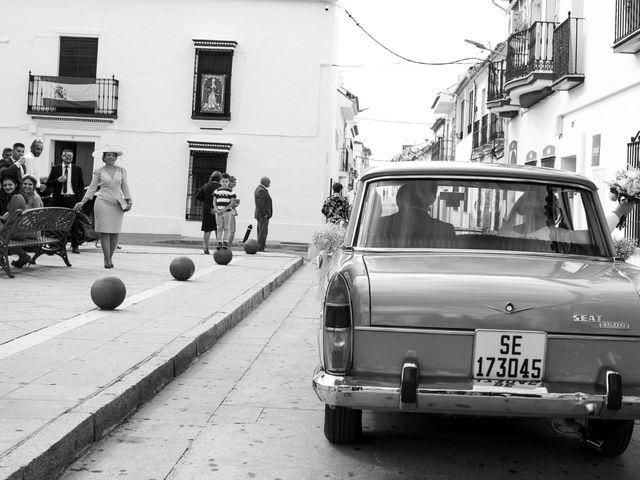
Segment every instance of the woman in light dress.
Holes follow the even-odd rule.
[[[84,204],[96,195],[94,206],[95,230],[99,235],[104,258],[104,268],[113,268],[112,258],[118,243],[118,238],[122,228],[123,215],[133,207],[127,179],[127,173],[124,168],[116,165],[116,161],[125,155],[125,151],[120,147],[105,147],[97,150],[93,154],[94,158],[102,157],[104,165],[94,171],[91,183],[82,200],[75,205],[74,210],[80,210]]]

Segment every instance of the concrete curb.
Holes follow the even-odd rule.
[[[263,287],[249,290],[211,316],[202,320],[199,325],[185,332],[179,337],[122,374],[108,385],[80,403],[64,412],[16,447],[2,459],[0,467],[0,478],[8,480],[40,480],[57,478],[64,470],[95,442],[108,433],[154,396],[167,384],[189,367],[194,360],[213,346],[222,335],[233,327],[303,265],[304,260],[300,258],[294,260],[287,266],[276,271]]]

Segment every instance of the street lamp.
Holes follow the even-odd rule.
[[[479,42],[467,39],[464,39],[465,42],[470,44],[478,48],[478,49],[485,50],[491,52],[495,54],[503,55],[503,53],[501,52],[488,47],[483,44]]]

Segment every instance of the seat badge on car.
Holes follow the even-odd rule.
[[[572,318],[573,322],[584,323],[590,323],[596,325],[600,328],[605,329],[630,329],[630,326],[628,322],[614,321],[606,321],[602,315],[572,314]]]
[[[535,308],[534,306],[525,307],[521,308],[517,308],[510,302],[508,302],[504,307],[504,308],[495,307],[490,305],[484,305],[485,307],[496,310],[500,312],[511,314],[512,313],[516,313],[528,310]]]

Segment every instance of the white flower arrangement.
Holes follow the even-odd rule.
[[[634,239],[629,237],[625,237],[621,238],[614,238],[614,245],[616,249],[616,256],[625,261],[635,254],[636,244]]]
[[[312,232],[312,244],[318,251],[325,250],[330,255],[339,249],[343,242],[346,230],[344,227],[338,224],[329,223],[321,225],[315,227]]]
[[[640,202],[640,170],[634,168],[630,168],[626,170],[620,170],[616,172],[616,179],[613,181],[605,181],[609,186],[609,198],[613,201],[620,201],[625,200],[629,202]],[[622,215],[617,226],[620,229],[624,228],[626,224],[626,215]]]
[[[620,170],[616,172],[616,179],[613,181],[606,181],[610,188],[610,199],[614,201],[618,201],[623,198],[635,201],[640,200],[640,170],[633,168],[626,170]]]
[[[327,270],[330,258],[340,247],[344,240],[346,228],[339,224],[328,223],[316,226],[312,231],[312,239],[307,256],[315,263],[318,268],[318,279],[317,298],[322,299],[325,291]]]

